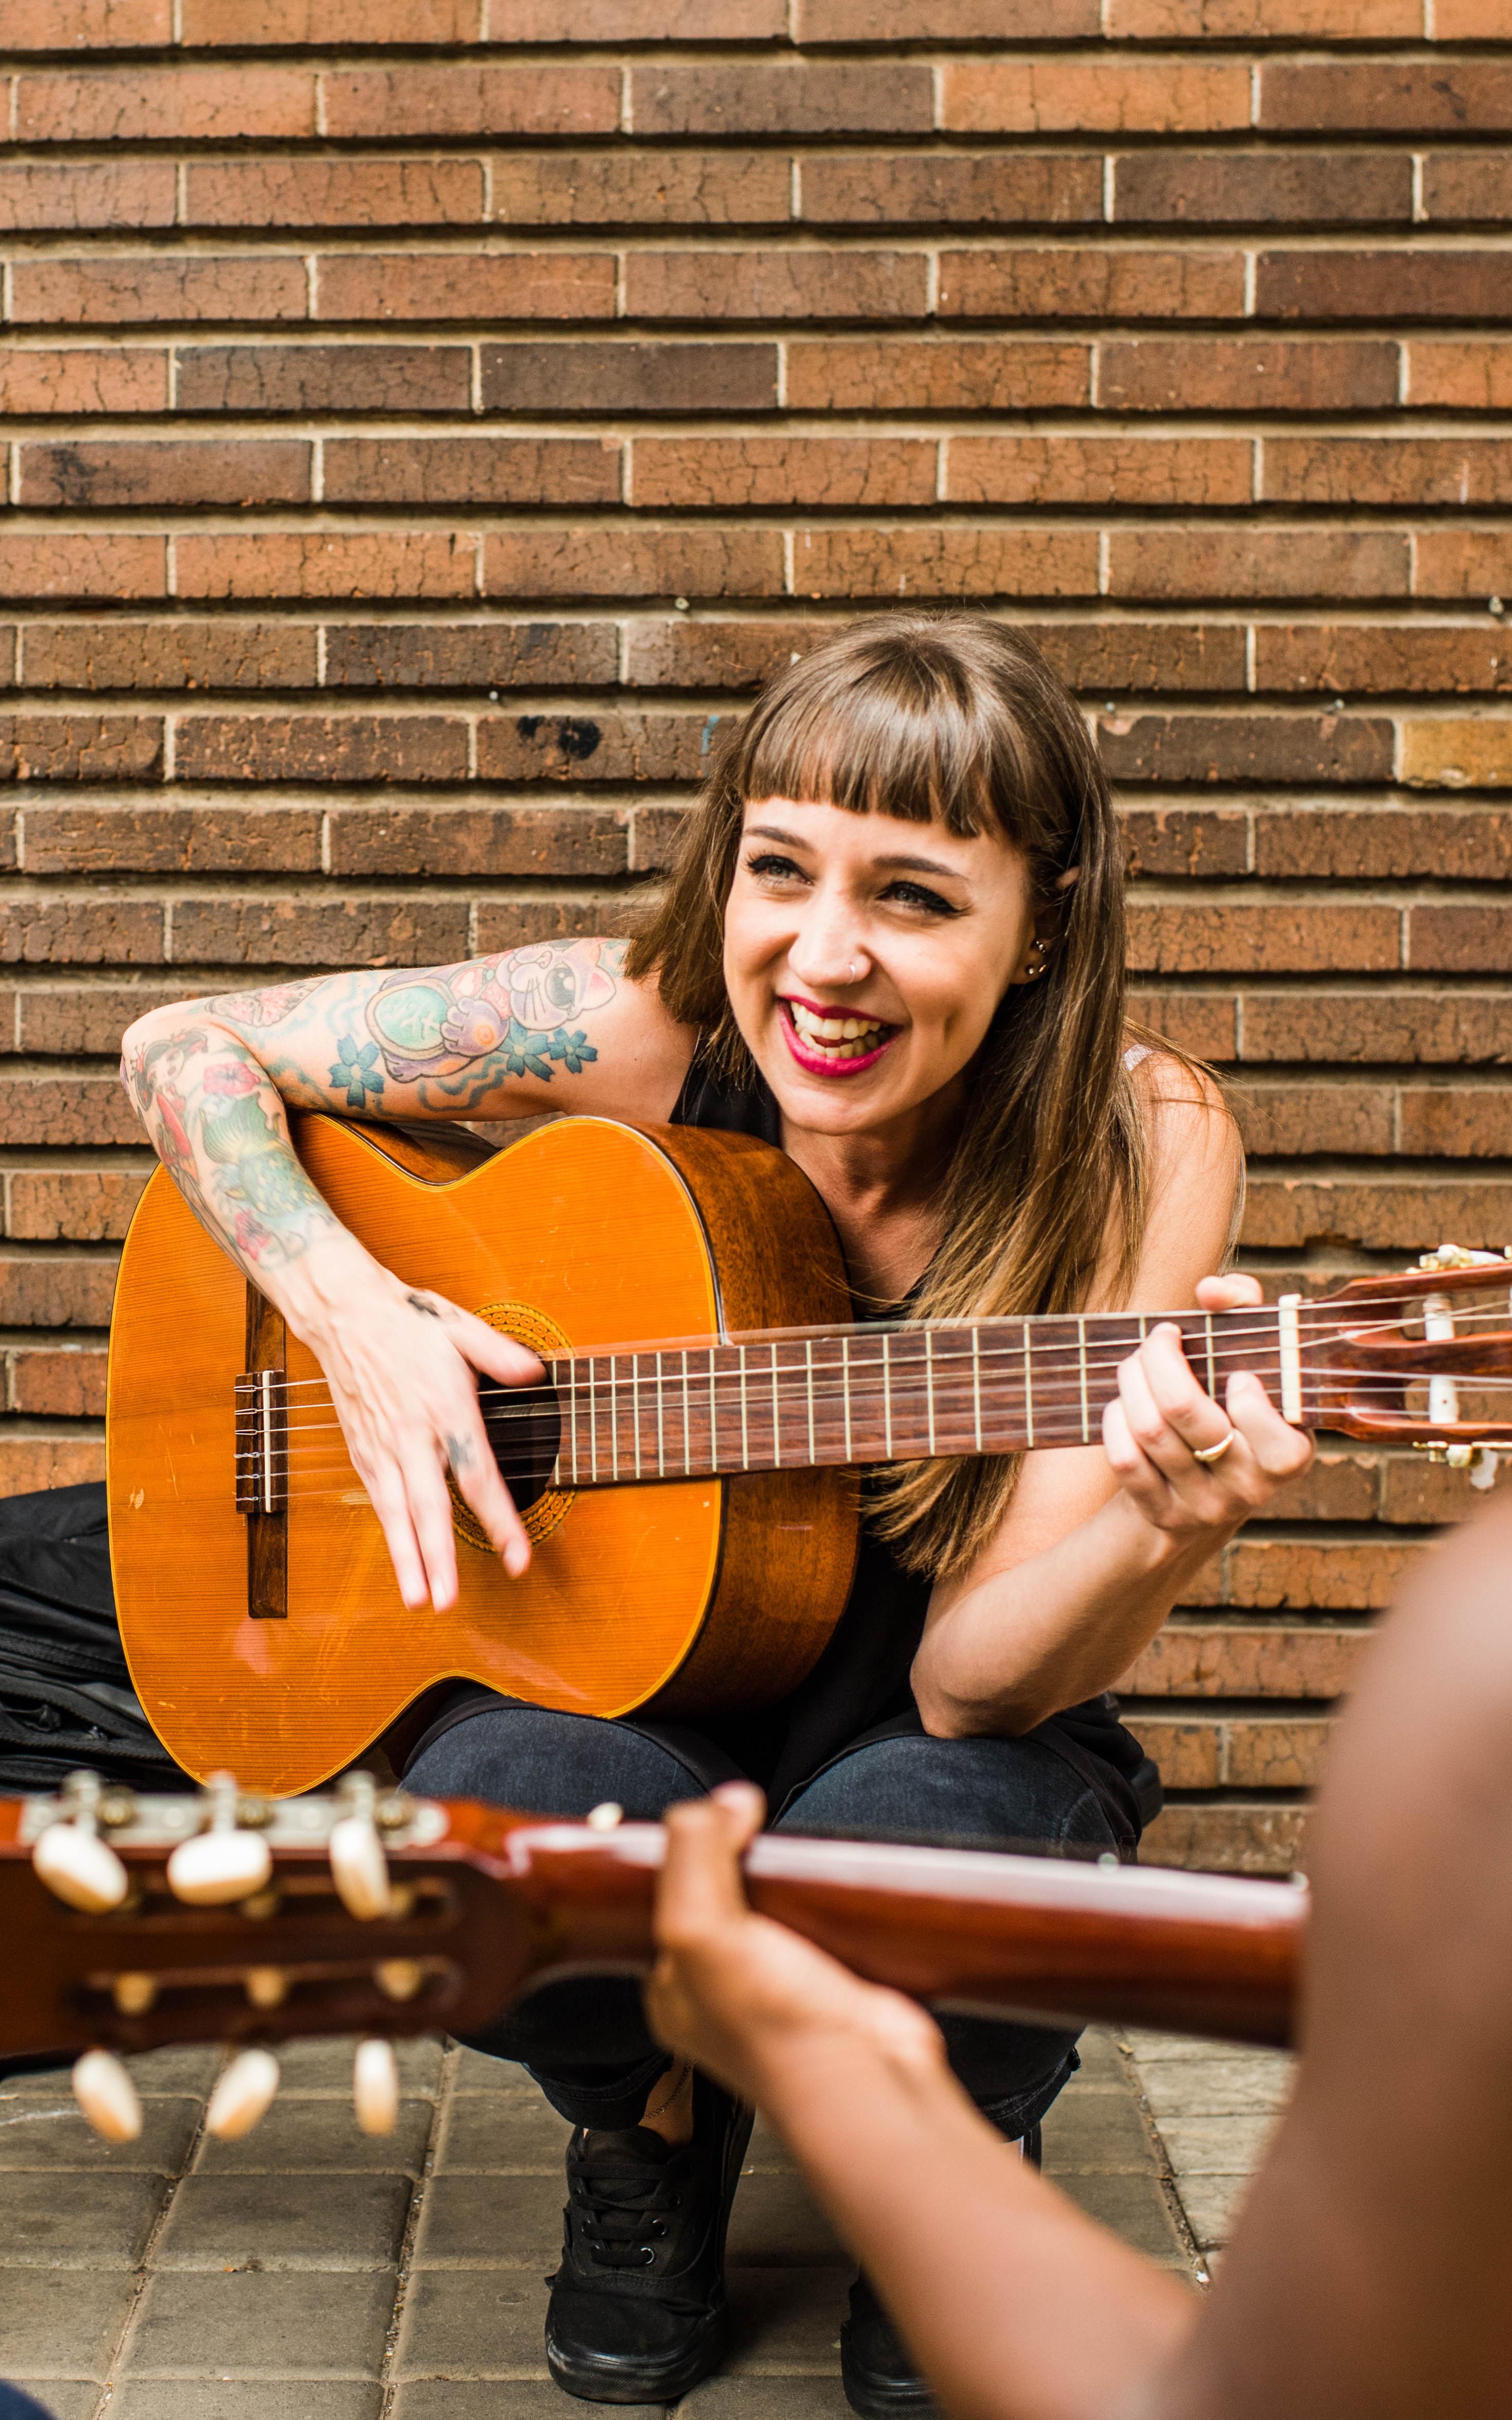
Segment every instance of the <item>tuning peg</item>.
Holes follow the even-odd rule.
[[[353,2089],[355,2113],[360,2129],[368,2135],[385,2135],[393,2133],[398,2117],[399,2083],[397,2065],[391,2044],[383,2039],[368,2039],[359,2044],[354,2060]]]
[[[374,1970],[376,1982],[385,1996],[398,2003],[408,2002],[416,1996],[423,1985],[424,1978],[424,1969],[419,1961],[400,1958],[378,1962]]]
[[[140,2102],[131,2077],[120,2059],[101,2049],[94,2049],[84,2054],[74,2065],[71,2075],[72,2090],[83,2113],[95,2132],[108,2142],[120,2144],[137,2139],[141,2132],[143,2119]]]
[[[117,2010],[124,2015],[136,2016],[147,2013],[155,2005],[159,1988],[157,1978],[147,1972],[130,1971],[117,1974],[112,1985],[112,1995]]]
[[[615,1802],[603,1802],[590,1809],[585,1819],[586,1825],[592,1829],[608,1831],[618,1827],[624,1819],[624,1810],[622,1806]]]
[[[347,1911],[361,1921],[372,1920],[392,1911],[392,1895],[387,1860],[375,1818],[376,1791],[372,1776],[360,1772],[345,1776],[338,1794],[347,1810],[332,1827],[328,1847],[333,1883]]]
[[[260,2121],[275,2096],[281,2075],[277,2060],[266,2049],[256,2048],[242,2052],[221,2076],[211,2094],[206,2112],[206,2131],[219,2139],[233,2140],[248,2133]]]
[[[263,2010],[279,2008],[288,1996],[288,1979],[283,1969],[275,1966],[257,1966],[247,1969],[244,1976],[244,1987],[249,2004]]]
[[[41,1833],[33,1850],[33,1869],[51,1891],[67,1904],[82,1912],[100,1913],[121,1905],[131,1886],[125,1864],[97,1831],[101,1789],[98,1775],[83,1770],[68,1776],[62,1795],[64,1813]]]
[[[221,1771],[208,1776],[206,1798],[209,1812],[208,1827],[177,1846],[167,1862],[168,1885],[177,1898],[191,1904],[214,1905],[242,1900],[262,1889],[271,1873],[271,1855],[267,1841],[257,1832],[239,1827],[239,1790],[233,1776]]]

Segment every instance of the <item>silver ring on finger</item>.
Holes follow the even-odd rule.
[[[1212,1446],[1203,1449],[1192,1449],[1193,1459],[1205,1466],[1211,1466],[1219,1461],[1234,1442],[1237,1431],[1231,1426],[1226,1435]]]

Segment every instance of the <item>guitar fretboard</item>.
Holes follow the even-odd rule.
[[[990,1453],[1099,1440],[1103,1410],[1117,1391],[1117,1368],[1160,1322],[1155,1315],[1071,1315],[944,1325],[868,1326],[597,1355],[562,1356],[547,1362],[563,1424],[551,1481],[564,1489],[806,1466],[860,1465]],[[1219,1400],[1230,1371],[1250,1368],[1274,1391],[1282,1373],[1283,1342],[1274,1308],[1234,1313],[1189,1313],[1178,1320],[1187,1357],[1205,1388]]]

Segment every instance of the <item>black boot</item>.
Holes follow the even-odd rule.
[[[915,2366],[864,2272],[859,2273],[850,2293],[850,2317],[841,2329],[841,2381],[849,2406],[865,2420],[896,2420],[896,2415],[907,2415],[907,2420],[933,2420],[939,2411],[929,2386]],[[1020,2154],[1038,2167],[1041,2160],[1041,2132],[1038,2125],[1018,2141]]]
[[[657,2403],[680,2397],[717,2366],[729,2337],[722,2260],[729,2216],[754,2114],[700,2074],[695,2074],[693,2138],[685,2146],[671,2146],[649,2128],[573,2133],[566,2156],[568,2189],[562,2265],[552,2280],[545,2337],[548,2368],[557,2384],[579,2397],[610,2403]]]

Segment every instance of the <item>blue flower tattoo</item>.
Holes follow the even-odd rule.
[[[545,1082],[551,1079],[550,1061],[564,1065],[568,1072],[579,1075],[585,1063],[595,1062],[598,1054],[580,1030],[569,1034],[559,1027],[548,1034],[534,1033],[512,1018],[503,1045],[507,1073],[517,1076],[529,1073]]]
[[[348,1037],[340,1041],[338,1062],[330,1068],[330,1080],[333,1086],[347,1086],[347,1107],[360,1111],[365,1107],[369,1091],[377,1098],[384,1089],[385,1077],[378,1067],[379,1052],[377,1045],[371,1042],[359,1047]]]

